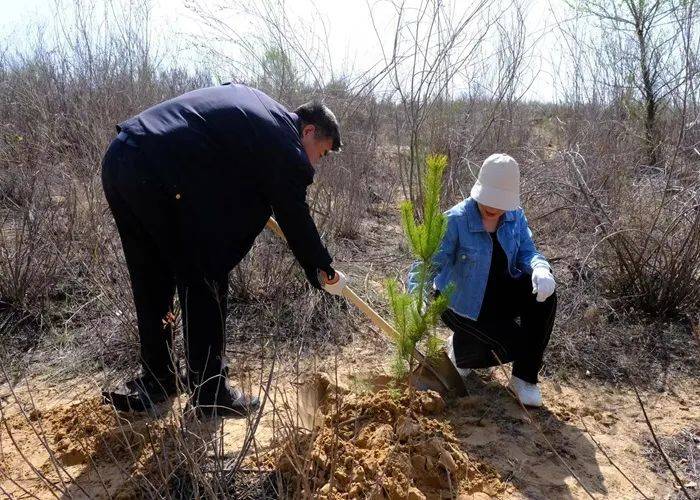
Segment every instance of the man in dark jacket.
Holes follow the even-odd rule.
[[[248,252],[270,216],[274,214],[294,254],[312,285],[340,295],[346,278],[331,267],[332,260],[321,241],[306,201],[306,190],[313,180],[315,164],[330,151],[340,151],[341,143],[337,119],[327,107],[317,102],[303,104],[293,114],[262,92],[243,85],[227,84],[193,91],[154,106],[118,125],[118,137],[111,143],[103,161],[102,176],[105,194],[120,234],[131,280],[138,321],[142,375],[115,392],[104,393],[107,401],[141,411],[176,394],[177,371],[172,360],[172,308],[175,289],[180,299],[187,361],[187,383],[199,412],[223,416],[248,414],[259,402],[228,386],[224,339],[228,274]]]

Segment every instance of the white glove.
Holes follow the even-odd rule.
[[[556,285],[554,278],[549,269],[544,266],[538,266],[533,269],[532,276],[532,284],[533,294],[537,295],[536,300],[539,302],[543,302],[554,293]]]
[[[347,281],[347,277],[341,272],[335,269],[335,276],[331,281],[325,271],[319,270],[318,276],[318,280],[324,290],[329,293],[335,295],[342,295],[342,291],[346,287]]]

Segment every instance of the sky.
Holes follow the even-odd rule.
[[[285,0],[291,19],[302,19],[308,26],[317,27],[319,32],[326,31],[329,42],[329,50],[336,71],[362,71],[381,61],[382,53],[368,13],[372,9],[380,36],[387,37],[393,33],[394,18],[391,5],[385,0]],[[201,54],[194,50],[191,42],[194,37],[208,37],[213,33],[192,10],[187,8],[187,4],[197,3],[207,9],[212,9],[214,16],[245,29],[246,22],[241,22],[245,17],[238,13],[216,11],[217,6],[235,3],[219,0],[152,0],[152,32],[157,42],[176,54],[179,63],[196,65]],[[528,33],[529,58],[526,62],[527,71],[526,98],[544,101],[551,101],[555,96],[557,61],[552,61],[557,41],[556,18],[552,13],[561,8],[561,0],[522,0],[525,27]],[[53,26],[56,2],[51,0],[0,0],[0,41],[5,46],[20,48],[27,42],[28,27],[40,25],[47,31]],[[72,0],[58,0],[63,9],[71,10]],[[455,0],[455,5],[467,5],[478,0]],[[129,0],[114,0],[119,5],[128,6]],[[407,0],[409,7],[417,1]],[[248,0],[249,5],[255,5],[255,0]],[[92,0],[100,3],[106,0]],[[385,38],[385,44],[392,43]]]

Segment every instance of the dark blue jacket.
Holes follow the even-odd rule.
[[[297,260],[308,273],[330,265],[331,258],[322,243],[306,202],[307,187],[313,182],[314,171],[303,148],[299,133],[299,118],[262,92],[243,85],[227,84],[193,91],[154,106],[118,125],[118,130],[125,132],[134,140],[147,160],[143,168],[150,169],[173,203],[173,216],[179,218],[181,234],[176,237],[182,247],[179,270],[183,275],[208,276],[230,271],[247,253],[268,219],[274,213]]]

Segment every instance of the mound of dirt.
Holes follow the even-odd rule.
[[[15,415],[9,419],[9,429],[19,437],[24,436],[25,447],[29,448],[32,434],[42,435],[45,445],[39,445],[40,450],[48,447],[60,467],[70,468],[85,480],[93,471],[103,478],[109,478],[108,495],[120,498],[138,498],[143,496],[143,488],[156,484],[173,472],[174,462],[168,458],[175,456],[178,449],[187,446],[177,422],[172,419],[154,419],[146,415],[130,415],[116,413],[113,408],[103,405],[98,397],[42,410],[34,409],[26,415]],[[52,460],[46,459],[39,467],[47,477],[53,477],[56,468]]]
[[[460,492],[483,491],[486,485],[491,492],[505,490],[496,473],[485,466],[478,466],[461,451],[450,425],[437,419],[444,412],[445,404],[440,395],[434,392],[399,391],[386,389],[373,393],[358,395],[333,387],[319,406],[318,424],[312,432],[296,429],[285,442],[276,444],[268,453],[257,460],[256,466],[275,469],[281,474],[288,493],[308,497],[333,499],[348,498],[392,499],[453,498]]]
[[[56,457],[64,466],[87,465],[94,465],[102,463],[134,463],[134,471],[149,460],[155,443],[161,448],[163,441],[164,427],[162,422],[158,421],[149,422],[147,418],[137,418],[127,419],[121,416],[110,407],[102,404],[98,397],[64,406],[58,406],[42,413],[36,409],[29,415],[30,419],[41,424],[49,441],[50,446]]]
[[[61,462],[67,466],[85,464],[92,460],[98,462],[124,459],[133,454],[139,455],[144,442],[143,428],[135,429],[131,422],[126,433],[123,428],[127,421],[120,422],[120,417],[96,398],[85,401],[77,402],[66,407],[57,407],[39,417],[51,430],[50,436],[52,443],[52,448]]]

